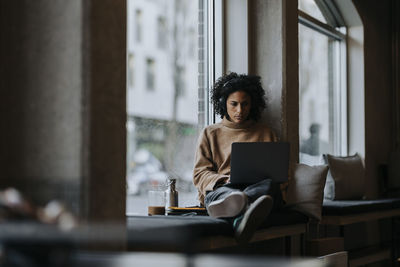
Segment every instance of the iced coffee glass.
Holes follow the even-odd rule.
[[[165,202],[166,204],[165,192],[161,190],[152,190],[148,191],[148,214],[149,216],[156,215],[165,215]]]

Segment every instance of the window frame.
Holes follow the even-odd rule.
[[[199,96],[203,96],[205,97],[199,100],[199,125],[206,126],[216,122],[216,118],[211,99],[211,90],[215,80],[223,74],[224,52],[224,1],[220,0],[199,0],[199,6],[208,11],[202,17],[204,25],[203,28],[206,31],[205,38],[199,37],[199,48],[206,50],[203,54],[206,58],[205,65],[203,61],[199,63],[199,80]]]

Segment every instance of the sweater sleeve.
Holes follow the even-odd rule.
[[[196,152],[195,157],[195,161],[193,175],[193,181],[195,185],[199,192],[199,198],[202,203],[207,191],[212,191],[218,183],[226,183],[230,176],[217,173],[216,165],[212,158],[212,154],[211,147],[209,141],[207,137],[206,130],[203,130],[199,138],[198,146]]]

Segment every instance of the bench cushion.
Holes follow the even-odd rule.
[[[133,249],[138,248],[147,248],[156,244],[161,247],[164,246],[173,247],[179,250],[188,250],[197,241],[204,237],[217,236],[233,236],[234,233],[231,225],[227,220],[221,219],[217,219],[207,216],[131,216],[127,218],[128,244],[128,248]],[[271,213],[260,228],[266,228],[274,226],[280,226],[296,224],[307,223],[308,217],[295,211],[284,209],[280,210],[282,211]]]
[[[322,215],[328,215],[332,216],[337,215],[347,215],[359,213],[374,212],[374,211],[385,210],[400,208],[400,198],[390,198],[386,199],[366,200],[324,200],[323,205],[322,211]]]

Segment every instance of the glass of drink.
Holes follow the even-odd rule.
[[[165,215],[165,203],[166,205],[165,191],[159,190],[152,190],[148,191],[148,214],[149,216],[154,215]]]

